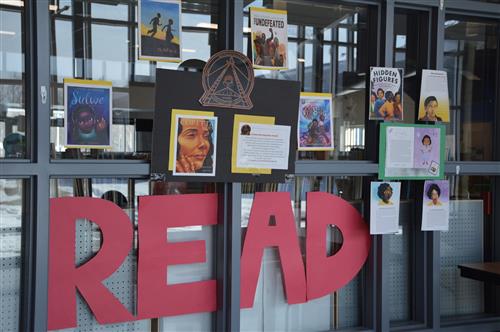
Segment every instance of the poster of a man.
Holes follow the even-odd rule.
[[[186,115],[176,115],[175,125],[176,125],[174,140],[175,139],[174,145],[175,167],[173,171],[173,175],[196,176],[214,176],[216,169],[217,117]]]
[[[252,61],[254,68],[259,69],[278,70],[287,68],[287,16],[287,12],[282,10],[267,9],[263,8],[251,7],[250,12],[252,55]]]
[[[181,62],[181,1],[171,0],[139,0],[139,27],[138,31],[139,49],[139,59],[143,60],[177,62]]]
[[[112,97],[111,93],[112,83],[105,81],[98,81],[71,79],[64,79],[65,117],[65,148],[92,148],[103,149],[111,147],[110,138],[111,132],[110,128],[111,122],[111,105]]]
[[[421,89],[419,105],[418,120],[428,122],[450,122],[449,98],[448,91],[448,84],[447,73],[446,71],[432,70],[422,70],[422,74]]]
[[[437,100],[435,96],[428,96],[424,101],[424,106],[425,114],[424,116],[419,118],[419,121],[442,121],[441,117],[437,116],[437,110],[439,105]]]

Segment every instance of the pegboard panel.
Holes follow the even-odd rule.
[[[133,249],[116,272],[104,281],[104,285],[108,288],[131,313],[135,314],[136,294],[136,270],[137,266],[136,259],[136,253]],[[77,300],[77,328],[73,329],[66,329],[61,331],[150,331],[150,321],[146,320],[116,324],[100,325],[95,319],[88,306],[78,293]],[[86,220],[78,220],[76,224],[75,252],[76,254],[75,260],[78,265],[83,263],[90,259],[99,251],[101,242],[101,235],[98,227],[94,224]]]
[[[342,329],[343,328],[347,328],[356,327],[361,325],[361,306],[362,272],[361,272],[344,287],[339,290],[338,293],[339,299],[338,303],[339,307],[339,318],[338,327]]]
[[[440,245],[441,257],[440,293],[441,305],[441,316],[449,316],[480,313],[484,312],[484,288],[482,282],[466,278],[460,277],[460,272],[457,266],[462,263],[483,262],[483,200],[452,200],[450,203],[450,223],[448,232],[441,232],[441,241]]]
[[[400,206],[399,222],[403,233],[389,236],[389,259],[388,272],[390,288],[389,286],[389,293],[390,321],[406,321],[411,319],[410,314],[410,284],[411,280],[410,257],[410,231],[409,226],[414,218],[411,214],[411,209],[414,201],[401,201]]]
[[[19,322],[20,288],[20,264],[21,260],[19,254],[10,255],[11,253],[1,250],[2,254],[0,258],[0,331],[18,331]],[[0,236],[0,242],[4,241],[5,236]]]
[[[0,179],[0,331],[19,331],[19,325],[20,294],[21,280],[21,243],[23,206],[22,195],[23,180]]]

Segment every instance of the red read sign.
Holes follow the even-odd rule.
[[[170,243],[167,238],[167,229],[173,227],[217,224],[217,194],[196,194],[190,195],[145,196],[139,198],[138,246],[138,292],[137,315],[131,314],[101,282],[116,271],[130,252],[133,241],[133,228],[128,216],[115,204],[102,199],[85,197],[51,199],[50,217],[48,330],[77,327],[76,290],[80,292],[100,324],[114,323],[202,312],[212,312],[217,310],[217,284],[215,279],[181,284],[168,285],[165,276],[168,265],[201,263],[206,261],[204,241],[195,241]],[[349,203],[331,194],[316,192],[307,193],[306,261],[305,268],[298,241],[289,193],[255,193],[241,259],[241,308],[249,308],[253,305],[263,253],[266,247],[277,247],[280,255],[286,297],[289,304],[302,303],[321,297],[342,287],[355,277],[363,265],[369,253],[370,239],[368,228],[361,216]],[[97,254],[81,266],[75,266],[75,232],[77,219],[86,219],[98,224],[102,233],[102,246]],[[343,234],[342,248],[333,256],[326,256],[326,232],[330,224],[336,225]],[[269,219],[274,218],[276,224],[270,225]]]

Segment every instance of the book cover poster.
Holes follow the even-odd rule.
[[[449,227],[449,184],[448,180],[437,180],[429,181],[429,180],[424,183],[422,218],[422,231],[447,231]]]
[[[419,106],[418,121],[433,121],[450,122],[449,98],[448,91],[448,83],[447,74],[445,71],[431,70],[422,70],[421,92]]]
[[[403,69],[399,68],[377,67],[370,67],[370,101],[369,120],[378,120],[399,121],[403,120]]]
[[[139,0],[139,10],[138,14],[139,20],[138,38],[139,42],[139,59],[144,60],[177,62],[181,62],[181,31],[182,27],[181,20],[181,1],[169,0]]]
[[[332,99],[332,94],[326,93],[301,93],[299,105],[299,113],[297,129],[298,145],[298,150],[334,150],[333,137],[333,122]]]
[[[99,81],[72,79],[64,79],[64,86],[65,116],[65,147],[70,148],[95,148],[100,149],[111,148],[111,137],[112,83],[107,81]]]
[[[204,116],[213,117],[215,112],[198,111],[182,109],[172,109],[171,113],[170,130],[170,142],[169,151],[174,151],[174,144],[176,140],[175,138],[176,132],[176,115],[185,115]],[[173,154],[169,154],[168,167],[168,171],[173,171],[175,166],[175,159]]]
[[[401,182],[371,182],[370,219],[370,234],[391,234],[399,232],[399,215]]]
[[[175,117],[175,130],[173,146],[173,150],[175,161],[175,167],[173,170],[173,175],[192,176],[215,176],[216,170],[217,123],[217,117],[202,115],[177,114]]]
[[[439,171],[435,168],[439,168],[440,163],[441,145],[440,128],[424,127],[415,127],[414,150],[414,168],[428,169],[430,174],[435,174]]]
[[[287,69],[288,57],[287,58],[288,42],[287,11],[253,7],[250,7],[250,14],[251,41],[252,49],[252,61],[254,68],[259,69],[276,70]]]

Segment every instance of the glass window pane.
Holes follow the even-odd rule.
[[[417,322],[423,323],[424,318],[416,316],[416,312],[424,309],[414,307],[418,303],[423,303],[417,300],[417,296],[421,296],[416,290],[416,273],[421,269],[415,265],[415,254],[414,250],[418,231],[416,226],[417,222],[415,215],[419,199],[416,194],[421,183],[413,181],[403,181],[401,185],[400,221],[400,233],[388,236],[389,244],[389,277],[391,281],[389,292],[390,322],[391,326],[398,326],[411,324]],[[419,99],[420,83],[416,73],[427,67],[427,50],[420,46],[420,40],[430,32],[425,29],[428,25],[429,16],[428,12],[396,8],[394,24],[394,53],[393,66],[404,69],[404,86],[403,107],[404,111],[403,122],[408,123],[414,123],[418,104],[415,102]]]
[[[291,37],[298,37],[298,25],[288,24],[288,36]]]
[[[121,4],[117,1],[113,1],[109,4],[99,3],[91,3],[91,12],[93,18],[100,18],[112,20],[119,20],[128,21],[128,5],[124,4]]]
[[[52,11],[54,15],[72,15],[73,11],[73,1],[75,0],[57,0],[56,3],[50,4],[48,9]]]
[[[498,245],[498,239],[491,235],[495,226],[494,217],[498,207],[493,204],[492,198],[496,195],[498,178],[483,176],[450,176],[450,210],[449,231],[440,234],[440,311],[443,323],[459,320],[488,316],[500,316],[497,307],[495,315],[495,286],[487,282],[462,276],[459,266],[463,264],[492,262],[495,258],[493,249]]]
[[[87,0],[64,2],[52,0],[51,5],[51,138],[51,158],[56,159],[133,159],[150,160],[152,141],[152,121],[154,108],[155,76],[156,68],[177,69],[180,64],[138,60],[137,24],[137,1],[114,1],[98,2]],[[108,150],[92,149],[68,149],[64,147],[64,109],[63,82],[64,78],[74,78],[112,81],[113,87],[113,102],[111,136],[112,149]],[[182,60],[199,59],[205,61],[217,51],[217,33],[218,23],[217,1],[213,0],[205,1],[187,0],[182,2],[182,29],[183,37]],[[59,13],[54,6],[64,11]],[[130,17],[136,18],[131,22]]]
[[[495,139],[495,121],[500,111],[500,105],[496,100],[500,83],[498,77],[500,53],[498,46],[500,23],[493,21],[470,19],[457,16],[446,15],[445,38],[444,67],[448,74],[448,86],[450,93],[451,122],[448,126],[449,139],[453,144],[453,153],[457,160],[472,161],[489,161],[494,160],[494,151],[498,143]]]
[[[338,41],[341,42],[347,42],[348,29],[344,28],[339,28],[338,31]]]
[[[16,179],[0,179],[0,278],[1,282],[0,289],[0,314],[1,312],[0,327],[0,331],[15,331],[19,330],[21,283],[22,238],[22,232],[25,204],[24,195],[25,185],[25,181]]]
[[[347,329],[363,326],[363,280],[366,272],[364,268],[345,286],[336,292],[306,303],[289,305],[286,301],[282,276],[280,258],[276,248],[266,248],[263,255],[253,308],[241,309],[240,324],[241,331],[324,331],[336,329]],[[242,185],[242,203],[241,218],[242,233],[245,234],[254,197],[254,193],[266,191],[289,192],[294,213],[299,242],[304,251],[307,226],[306,215],[306,193],[314,191],[328,192],[341,197],[363,214],[364,210],[362,196],[362,177],[297,177],[284,183],[274,184],[270,183],[264,184],[247,183]],[[327,232],[328,251],[333,254],[342,246],[342,234],[333,226],[331,232]]]
[[[113,81],[114,87],[127,87],[129,79],[128,53],[129,44],[127,27],[98,24],[92,24],[91,28],[92,40],[91,44],[92,56],[91,66],[92,70],[91,78],[94,80],[104,80]],[[113,48],[113,52],[108,51]]]
[[[348,146],[344,143],[348,137],[348,131],[357,132],[359,138],[364,137],[365,125],[365,99],[366,73],[369,69],[369,62],[377,57],[371,56],[376,46],[370,46],[374,40],[369,37],[369,7],[343,5],[327,2],[312,1],[308,2],[290,1],[281,1],[277,3],[261,1],[250,1],[245,8],[253,6],[280,9],[287,8],[289,30],[294,26],[294,33],[289,33],[288,45],[289,69],[280,71],[255,70],[256,77],[297,80],[302,81],[302,91],[313,92],[333,92],[334,140],[335,150],[330,152],[298,152],[298,159],[365,159],[364,140],[358,139]],[[245,34],[244,45],[245,54],[249,55],[250,50],[248,38],[249,34]],[[244,27],[248,26],[248,10],[244,10]]]
[[[415,123],[419,97],[420,87],[420,75],[421,71],[428,68],[427,49],[421,45],[421,39],[425,38],[425,34],[430,34],[427,28],[429,18],[427,12],[412,10],[396,9],[394,25],[394,52],[393,67],[404,68],[403,95],[403,123]]]
[[[24,1],[18,1],[14,2],[12,1],[1,5],[0,10],[0,159],[4,158],[8,159],[23,158],[27,158],[26,144],[29,131],[26,127],[25,93],[24,80],[25,75],[24,38]]]
[[[399,233],[387,236],[389,243],[389,263],[388,275],[391,286],[389,289],[389,306],[390,322],[391,326],[397,326],[406,325],[419,320],[414,316],[415,290],[413,285],[415,277],[416,270],[414,262],[415,253],[414,249],[415,245],[415,238],[418,231],[416,228],[417,221],[415,215],[416,201],[415,192],[420,183],[412,181],[402,181],[401,186],[401,192],[399,218]]]
[[[305,43],[304,48],[304,58],[303,56],[304,61],[302,63],[304,67],[303,90],[309,92],[313,91],[313,82],[315,77],[315,71],[313,68],[313,45],[309,43]]]

